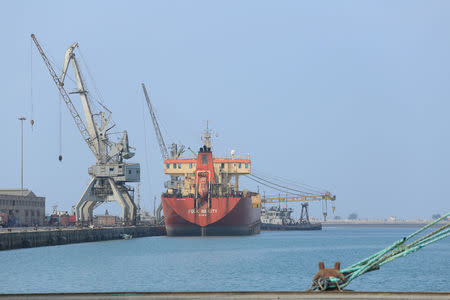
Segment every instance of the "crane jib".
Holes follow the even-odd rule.
[[[159,125],[148,95],[145,85],[142,82],[142,86],[146,101],[152,120],[160,149],[163,159],[167,159],[169,157],[167,148],[166,146],[160,130]]]
[[[34,34],[32,34],[31,37],[35,44],[46,66],[49,71],[52,78],[70,113],[75,122],[77,127],[86,143],[97,158],[99,157],[94,146],[91,140],[87,129],[78,112],[72,102],[67,92],[64,88],[62,83],[57,75],[39,43],[36,38]]]

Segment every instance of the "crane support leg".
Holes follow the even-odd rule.
[[[81,198],[75,208],[77,224],[81,226],[91,225],[93,221],[93,212],[96,207],[102,203],[109,201],[116,201],[121,205],[123,221],[128,225],[134,225],[136,222],[136,214],[137,208],[130,196],[126,187],[118,186],[114,180],[109,177],[108,182],[113,193],[112,195],[105,198],[99,198],[94,195],[93,190],[95,184],[97,180],[95,177],[92,177]]]
[[[130,207],[123,197],[122,194],[116,184],[112,179],[108,179],[108,181],[110,184],[113,194],[114,201],[118,202],[121,205],[122,209],[122,218],[124,222],[127,222],[128,220],[128,212]]]
[[[82,208],[83,222],[85,222],[87,224],[93,224],[93,212],[95,205],[98,202],[94,200],[91,201],[86,201],[83,206]]]
[[[109,180],[109,181],[111,188],[113,192],[114,200],[118,202],[122,207],[122,216],[125,223],[129,225],[134,225],[136,222],[136,211],[137,209],[135,203],[134,203],[129,195],[127,190],[120,190],[114,180],[110,179]]]
[[[130,208],[128,211],[128,220],[130,225],[135,225],[136,223],[136,217],[137,207],[133,201],[131,199],[130,195],[126,191],[122,193],[123,198],[128,204]]]
[[[84,208],[87,203],[87,202],[95,200],[95,196],[92,196],[91,191],[96,181],[95,177],[92,177],[81,198],[76,205],[75,210],[76,218],[78,226],[79,225],[83,225],[84,222],[88,222],[88,215],[84,215]]]

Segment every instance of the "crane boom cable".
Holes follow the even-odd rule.
[[[155,130],[155,134],[156,134],[161,153],[164,160],[168,158],[169,157],[167,148],[162,135],[160,129],[157,119],[152,106],[145,86],[142,82],[142,86],[144,94],[151,117]]]
[[[299,193],[312,195],[314,193],[311,193],[295,189],[280,185],[269,181],[265,179],[258,176],[252,174],[248,174],[248,175],[259,179],[260,180],[264,181],[268,183],[285,189],[294,191]]]
[[[276,190],[280,192],[286,193],[287,191],[279,189],[280,188],[274,187],[264,182],[251,177],[247,175],[245,177],[249,179],[262,185],[272,189]]]
[[[307,184],[301,183],[281,177],[280,176],[272,175],[269,176],[260,171],[255,169],[256,168],[252,168],[252,173],[258,175],[258,176],[263,177],[286,184],[297,186],[297,187],[309,190],[315,193],[322,193],[327,191],[321,188],[312,186]]]
[[[49,54],[47,52],[46,56],[49,61],[51,64],[53,69],[59,71],[59,73],[62,73],[62,68],[56,63],[55,62],[54,58]],[[70,79],[69,80],[73,83],[76,84],[76,80],[73,78],[68,74],[67,73],[65,77]],[[58,78],[59,80],[59,77]]]
[[[35,44],[40,54],[43,59],[46,66],[49,71],[52,78],[60,93],[61,97],[62,97],[74,120],[77,127],[86,143],[97,158],[99,159],[99,155],[96,150],[90,136],[85,124],[84,123],[75,107],[72,102],[67,92],[64,88],[48,58],[37,40],[34,34],[32,34],[31,37]]]
[[[94,77],[93,77],[91,72],[85,59],[80,47],[78,47],[78,51],[80,54],[81,59],[87,71],[90,81],[93,83],[94,89],[98,99],[94,98],[95,101],[111,114],[111,112],[106,106],[104,103],[103,97],[100,91],[97,87]]]
[[[143,120],[144,136],[144,146],[145,154],[146,170],[148,178],[151,178],[150,172],[149,157],[148,159],[149,154],[148,149],[147,132],[147,128],[145,120],[144,109],[145,111],[144,104],[143,102],[142,105],[142,116]],[[151,186],[151,182],[149,179],[147,187],[148,186],[149,195],[151,195],[151,190],[152,192]]]
[[[34,119],[33,114],[34,107],[33,106],[33,55],[32,44],[32,40],[30,40],[30,103],[31,109],[30,118],[32,126],[33,126]]]
[[[273,174],[269,175],[261,171],[254,168],[252,168],[252,173],[256,173],[258,175],[262,177],[269,178],[282,183],[296,186],[317,192],[322,192],[326,191],[323,188],[317,187],[300,182],[297,179],[296,181],[278,176]]]
[[[59,130],[59,156],[60,162],[62,159],[62,105],[62,101],[58,101],[59,107],[59,116],[58,120]],[[61,95],[60,96],[61,98]]]
[[[304,194],[300,194],[292,193],[291,191],[283,190],[277,187],[274,187],[270,185],[269,184],[259,180],[251,177],[247,175],[250,175],[251,174],[246,175],[247,178],[252,180],[260,184],[272,189],[276,190],[280,192],[285,193],[296,196],[305,196]]]
[[[167,140],[173,141],[176,140],[170,133],[163,119],[159,119],[158,122],[159,127],[161,131],[162,135],[166,137],[166,141]],[[160,114],[157,107],[154,107],[152,104],[152,108],[154,112],[155,116],[159,116]]]
[[[325,221],[328,213],[327,201],[335,201],[335,197],[328,192],[320,194],[312,195],[300,195],[289,192],[291,196],[286,195],[285,197],[265,197],[261,199],[261,203],[280,203],[284,202],[287,206],[287,202],[300,202],[321,201],[322,203],[322,212]],[[275,189],[282,192],[287,192],[282,190],[272,187],[265,183],[256,179],[255,179],[248,176],[246,177],[254,181],[270,188]],[[334,213],[334,204],[332,207]]]
[[[292,192],[273,187],[266,183],[253,178],[246,176],[250,179],[265,186],[278,191],[286,194],[286,197],[281,197],[271,196],[263,198],[267,202],[273,203],[282,202],[289,202],[306,201],[310,201],[329,200],[334,201],[334,196],[333,196],[328,192],[324,193],[312,194],[309,195],[292,193]],[[302,200],[298,200],[299,197]]]
[[[92,112],[93,116],[98,116],[100,111],[101,111],[98,106],[97,104],[98,102],[95,97],[90,91],[91,91],[89,83],[85,79],[87,78],[85,77],[84,72],[80,66],[80,64],[78,64],[77,69],[80,77],[82,78],[84,90],[86,93],[86,98],[89,103],[90,108]],[[77,47],[79,51],[79,47],[77,45]],[[94,100],[96,101],[94,103],[93,99]],[[66,75],[67,77],[67,72]]]

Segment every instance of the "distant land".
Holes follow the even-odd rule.
[[[330,227],[338,226],[339,227],[352,227],[356,226],[373,227],[421,227],[433,221],[432,219],[403,220],[390,218],[391,219],[361,219],[351,220],[347,219],[335,220],[328,220],[325,222],[321,221],[323,226]],[[441,221],[434,225],[436,226],[441,226],[445,224],[450,224],[450,220],[447,219],[446,221]],[[316,222],[320,220],[311,219],[312,222]]]

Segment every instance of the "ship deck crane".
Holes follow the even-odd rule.
[[[115,126],[109,126],[111,118],[111,112],[103,106],[108,111],[109,115],[104,112],[94,114],[91,109],[90,101],[74,51],[78,46],[78,42],[71,45],[66,52],[62,73],[59,78],[56,72],[33,33],[31,36],[50,74],[74,120],[84,140],[96,158],[98,163],[88,168],[88,172],[92,177],[81,198],[75,206],[76,219],[79,225],[90,225],[93,221],[93,212],[94,208],[104,202],[116,201],[122,206],[122,216],[125,224],[136,224],[136,206],[130,194],[132,190],[126,182],[140,182],[140,166],[136,163],[126,163],[122,160],[132,158],[135,154],[130,151],[127,132],[125,130],[120,141],[114,142],[110,140],[108,131]],[[64,81],[71,61],[76,78],[77,90],[73,92],[80,95],[83,110],[86,123],[81,118],[64,86]]]

